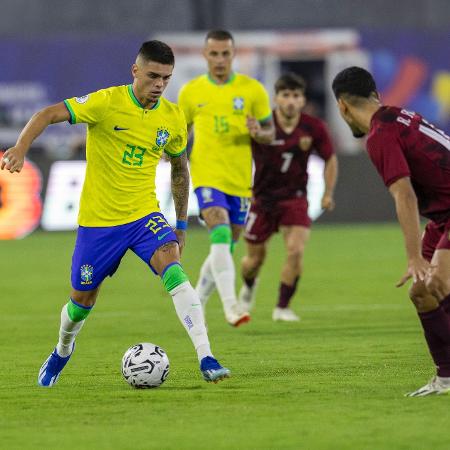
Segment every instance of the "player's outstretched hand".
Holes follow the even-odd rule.
[[[406,272],[396,285],[396,287],[400,287],[404,285],[411,277],[414,282],[420,281],[424,281],[427,275],[432,268],[429,262],[422,257],[416,258],[408,261],[408,267]]]
[[[257,137],[260,130],[261,130],[261,126],[258,120],[257,120],[253,117],[247,115],[246,122],[247,127],[249,131],[250,136],[253,138]]]
[[[327,194],[324,194],[321,201],[321,205],[322,209],[330,211],[334,210],[335,204],[334,200],[332,196]]]
[[[11,147],[3,153],[1,161],[0,169],[3,170],[5,169],[10,171],[11,173],[18,172],[22,170],[24,163],[24,153],[17,147]]]
[[[186,236],[186,232],[183,230],[174,229],[175,233],[176,234],[178,239],[180,256],[181,256],[183,250],[185,245]]]

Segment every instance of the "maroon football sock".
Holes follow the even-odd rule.
[[[444,310],[449,316],[450,314],[450,295],[449,295],[443,299],[440,303],[440,304]]]
[[[425,337],[430,353],[437,368],[437,376],[450,377],[450,319],[448,315],[440,305],[439,307],[432,311],[424,313],[418,313],[424,332]]]
[[[243,279],[248,288],[252,288],[255,282],[256,278],[254,276],[253,278],[247,277],[244,276]]]
[[[296,290],[299,277],[297,277],[294,282],[293,286],[290,286],[283,283],[280,283],[279,292],[279,298],[278,302],[277,307],[282,308],[287,308],[289,305],[291,299]]]

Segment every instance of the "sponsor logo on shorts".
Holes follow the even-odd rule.
[[[212,195],[213,193],[211,188],[202,188],[201,190],[202,200],[203,198],[203,203],[209,203],[213,201]]]
[[[313,140],[311,136],[301,136],[298,143],[299,147],[301,150],[306,152],[306,151],[310,150]]]
[[[172,232],[170,231],[167,232],[157,237],[158,241],[160,241],[169,234]]]
[[[89,98],[89,95],[83,95],[85,96],[77,97],[76,96],[75,101],[80,104],[83,104],[87,102]]]
[[[91,265],[86,264],[81,266],[80,270],[81,284],[83,285],[87,285],[92,284],[93,274],[94,267]]]

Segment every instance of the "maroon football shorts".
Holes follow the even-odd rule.
[[[248,214],[244,236],[247,242],[252,243],[264,243],[273,233],[277,232],[280,226],[302,226],[308,228],[311,226],[311,220],[308,215],[308,203],[306,197],[301,197],[280,201],[270,206],[261,204],[258,200],[253,200]]]
[[[450,250],[450,218],[447,222],[439,223],[440,224],[431,221],[427,224],[422,238],[422,256],[430,262],[435,251],[441,249],[445,249]]]

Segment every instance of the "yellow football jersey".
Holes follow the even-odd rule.
[[[87,161],[86,175],[81,196],[78,221],[81,226],[97,227],[121,225],[137,220],[152,212],[160,211],[155,191],[155,182],[156,168],[163,151],[172,156],[180,155],[185,151],[187,136],[186,123],[182,109],[162,97],[152,109],[144,109],[135,96],[131,85],[106,88],[82,97],[73,98],[63,101],[70,112],[72,124],[87,123],[86,157]]]
[[[194,143],[190,161],[191,175],[194,188],[202,186],[216,188],[227,194],[242,197],[250,197],[252,180],[251,175],[251,153],[250,138],[246,123],[247,114],[262,122],[270,118],[271,112],[269,97],[261,82],[242,74],[234,74],[226,84],[216,84],[207,73],[194,79],[183,86],[179,95],[179,105],[183,109],[188,126],[194,125]]]

